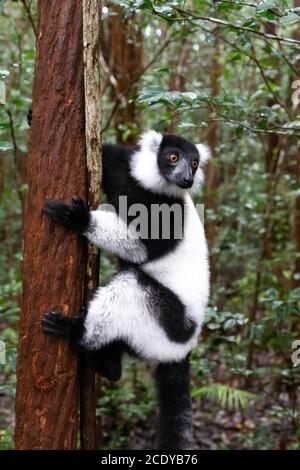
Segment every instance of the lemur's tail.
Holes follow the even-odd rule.
[[[192,449],[192,416],[190,390],[189,357],[187,356],[182,362],[164,363],[159,364],[155,372],[155,376],[159,406],[159,417],[157,439],[157,449],[172,450],[185,450]]]

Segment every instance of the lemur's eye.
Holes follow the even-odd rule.
[[[176,153],[172,153],[168,155],[168,161],[172,163],[176,163],[178,160],[178,155]]]
[[[192,167],[195,171],[197,169],[199,164],[198,161],[194,160],[193,162],[192,160]]]

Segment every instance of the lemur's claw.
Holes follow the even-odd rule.
[[[80,206],[84,205],[84,203],[82,199],[77,195],[73,195],[72,197],[73,205],[76,206]]]
[[[61,314],[53,311],[49,311],[45,313],[44,319],[41,321],[42,325],[43,333],[56,336],[69,337],[70,335],[70,319],[67,317],[65,317]]]
[[[86,304],[82,304],[80,308],[80,315],[82,316],[86,316],[87,312],[87,308]]]

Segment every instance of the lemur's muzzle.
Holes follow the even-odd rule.
[[[191,187],[193,183],[193,175],[192,170],[189,164],[190,163],[183,159],[178,162],[178,163],[174,173],[175,180],[175,184],[181,188],[186,189]]]

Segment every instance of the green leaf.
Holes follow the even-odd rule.
[[[292,290],[289,294],[289,300],[293,302],[296,301],[300,300],[300,287],[298,288],[296,288]]]
[[[256,13],[256,16],[267,19],[268,20],[273,20],[277,19],[277,15],[271,11],[269,10],[265,10],[267,11],[261,11]]]
[[[189,122],[180,122],[178,125],[178,127],[183,129],[188,128],[193,128],[197,127],[195,123]]]
[[[185,92],[181,93],[183,97],[191,100],[195,100],[197,98],[197,94],[193,92]]]
[[[13,148],[12,144],[10,144],[12,143],[7,141],[4,141],[0,142],[0,151],[3,152],[11,151]]]
[[[194,92],[166,91],[159,87],[155,86],[151,86],[141,90],[138,97],[138,102],[150,105],[152,108],[156,105],[168,105],[174,107],[178,107],[183,104],[192,104],[193,101],[199,98],[200,100],[201,95]]]
[[[216,330],[220,328],[220,325],[216,323],[208,323],[207,325],[208,329],[212,330]]]
[[[233,61],[237,61],[241,59],[242,56],[241,55],[240,51],[230,51],[229,55],[229,59]]]
[[[272,288],[270,288],[261,296],[260,301],[263,302],[267,302],[274,301],[278,299],[278,292],[276,289]]]
[[[236,324],[236,320],[233,318],[226,320],[223,325],[224,330],[229,330],[233,328]]]
[[[281,19],[280,22],[281,26],[285,27],[298,22],[300,21],[300,16],[293,12],[288,12],[288,14]]]
[[[256,8],[256,12],[258,13],[264,11],[272,10],[277,12],[280,14],[281,11],[280,10],[278,6],[277,0],[266,0],[264,1],[260,1],[257,6]]]
[[[169,67],[162,67],[155,70],[158,72],[163,73],[169,73],[170,71]]]
[[[154,11],[162,14],[167,14],[165,15],[170,16],[173,12],[173,10],[171,6],[165,5],[161,5],[163,6],[156,6],[154,7]]]
[[[258,396],[252,393],[242,390],[238,389],[222,384],[211,384],[206,386],[192,389],[192,397],[206,397],[211,400],[217,400],[220,404],[222,408],[228,408],[235,411],[242,410],[248,408],[250,400],[254,400],[258,399]]]

